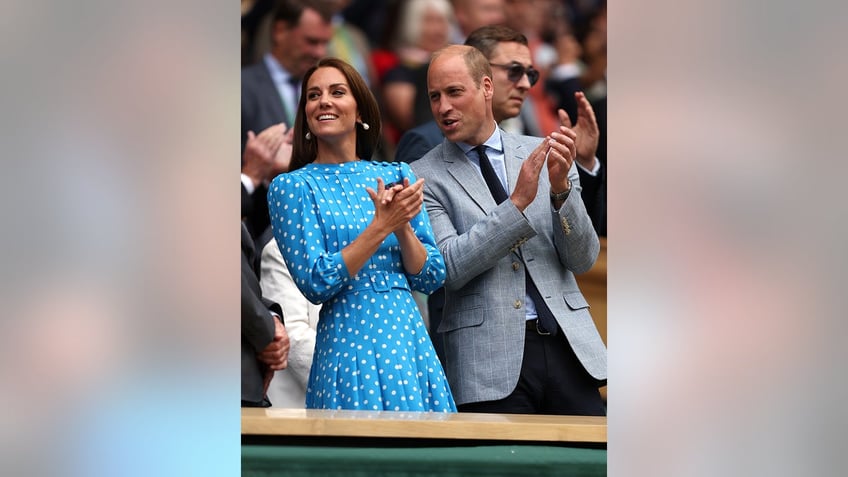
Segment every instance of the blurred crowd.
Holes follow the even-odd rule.
[[[595,111],[601,132],[597,156],[602,165],[606,163],[606,49],[607,29],[605,0],[319,0],[311,2],[331,23],[328,31],[319,25],[301,25],[298,32],[289,32],[279,54],[274,51],[281,33],[274,28],[276,0],[242,0],[242,67],[261,63],[268,53],[288,59],[310,66],[321,56],[337,56],[353,65],[365,79],[380,104],[383,121],[382,141],[375,154],[375,160],[395,160],[395,148],[403,133],[432,119],[426,95],[426,73],[431,53],[449,44],[463,43],[470,32],[484,25],[504,24],[522,33],[529,39],[534,68],[540,72],[539,87],[532,88],[522,111],[522,119],[534,126],[524,130],[536,136],[554,129],[557,123],[556,110],[561,107],[575,119],[577,106],[572,94],[562,88],[563,80],[577,81],[576,89],[584,91]],[[270,124],[251,125],[256,133]],[[246,137],[244,129],[241,142],[244,148]]]

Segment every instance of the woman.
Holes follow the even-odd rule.
[[[290,172],[276,177],[269,188],[269,205],[274,236],[297,286],[312,303],[322,303],[306,400],[306,408],[455,412],[456,408],[450,390],[410,289],[430,293],[444,283],[445,264],[435,244],[427,213],[423,208],[423,180],[416,180],[407,163],[380,163],[365,160],[380,138],[379,106],[360,75],[348,64],[336,58],[325,58],[305,74],[296,120]]]

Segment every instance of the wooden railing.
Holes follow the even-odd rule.
[[[523,441],[561,443],[605,444],[607,437],[607,417],[504,414],[399,412],[393,411],[339,411],[267,408],[263,409],[242,408],[242,436],[365,438],[423,439],[495,441]]]

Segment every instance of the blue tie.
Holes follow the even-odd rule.
[[[539,332],[548,332],[552,335],[557,334],[557,323],[552,313],[545,303],[540,293],[534,283],[529,273],[525,263],[525,280],[526,292],[534,302],[540,324]],[[485,152],[485,145],[480,145],[474,148],[478,155],[482,174],[492,196],[498,204],[502,203],[508,196],[494,170],[492,165]]]
[[[299,105],[300,90],[298,86],[300,82],[300,78],[290,76],[287,81],[289,84],[294,94],[294,98],[295,100],[293,105],[287,105],[287,111],[289,123],[287,126],[294,127],[294,123],[297,115],[298,103]]]

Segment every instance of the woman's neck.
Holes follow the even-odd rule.
[[[356,154],[355,139],[353,143],[347,144],[341,144],[331,143],[324,141],[319,141],[315,162],[321,164],[338,164],[352,162],[359,160]]]

